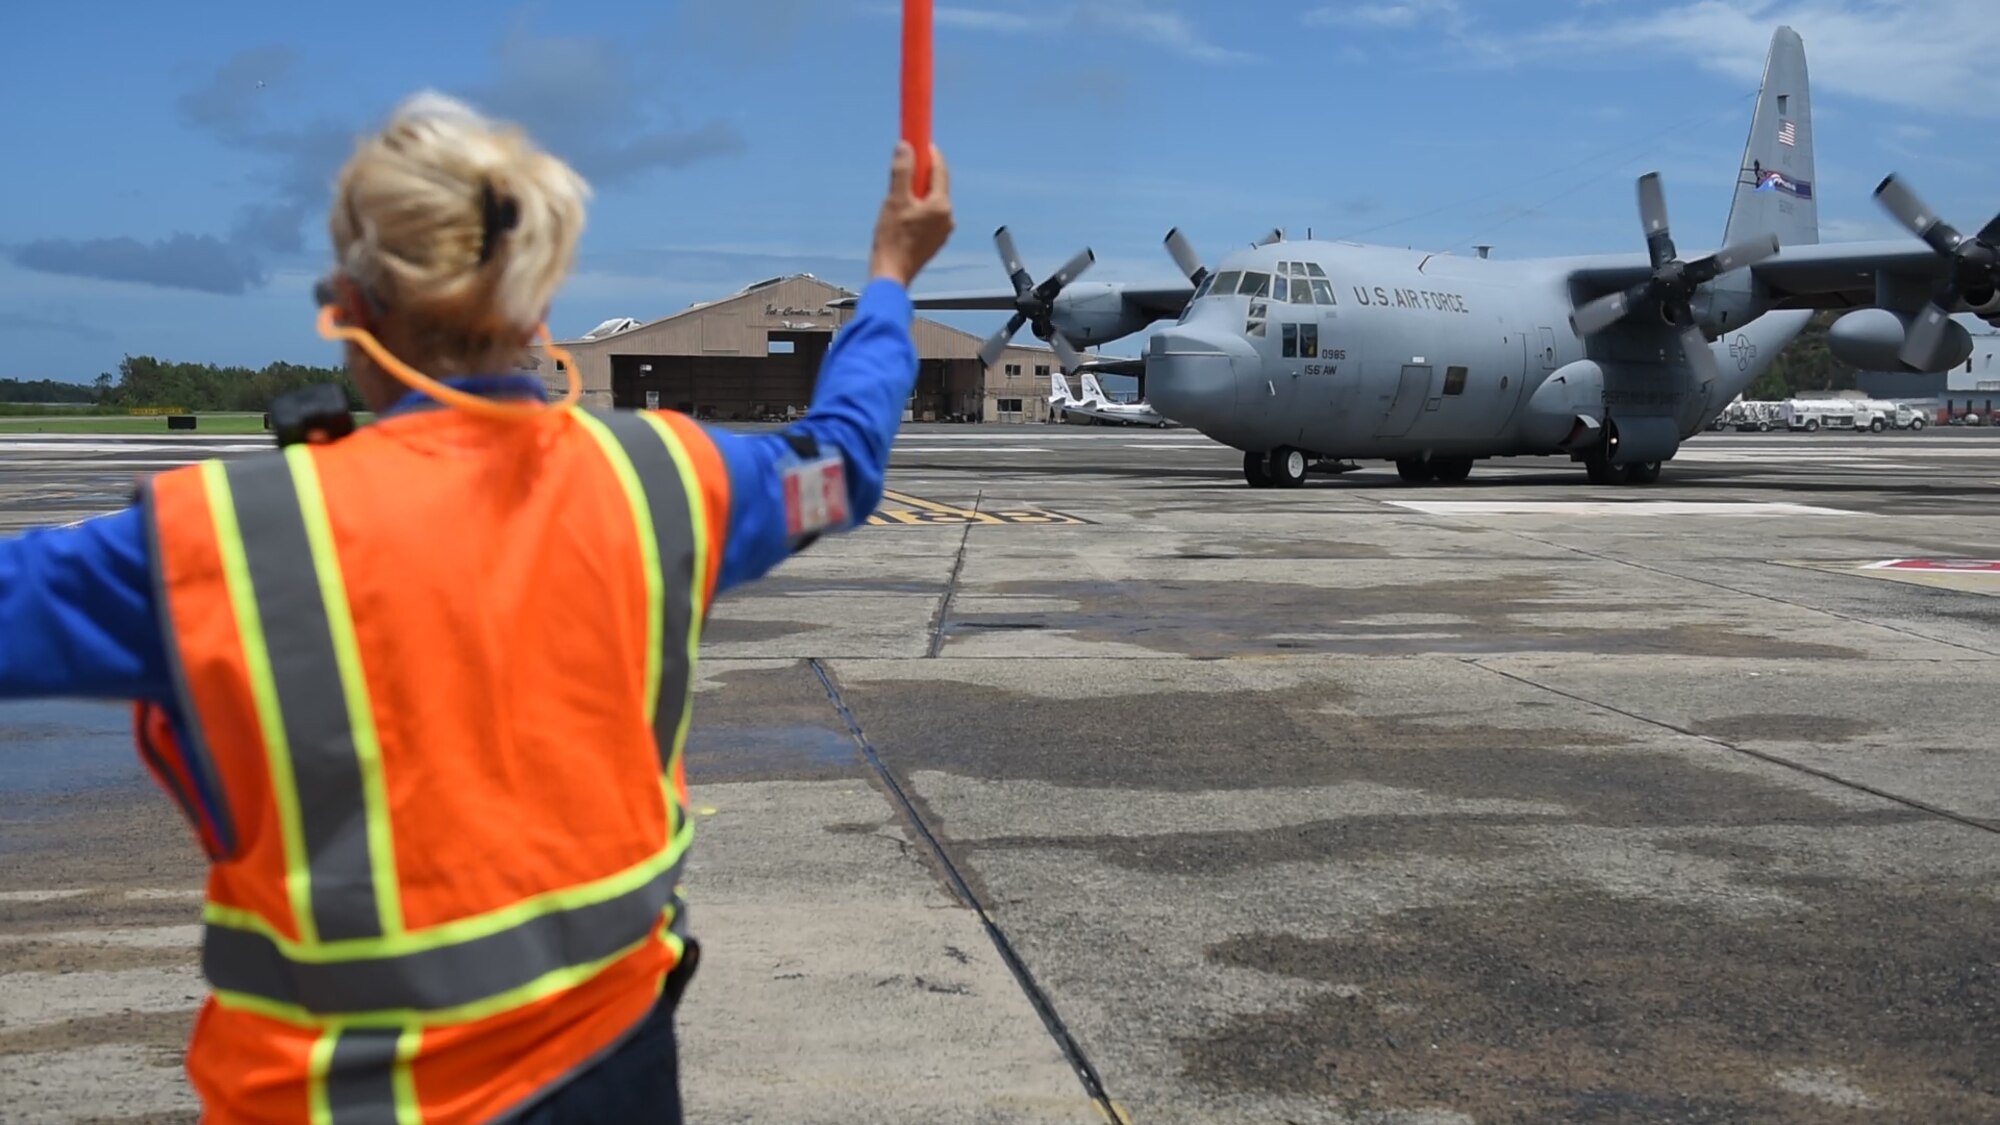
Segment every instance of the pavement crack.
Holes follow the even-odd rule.
[[[975,913],[984,931],[1093,1102],[1108,1121],[1125,1123],[1130,1119],[1106,1091],[1101,1076],[1053,1004],[1049,996],[972,888],[869,740],[822,660],[813,657],[807,661],[871,769],[876,773],[905,820],[918,835],[959,899]]]
[[[969,544],[969,535],[975,523],[968,521],[964,527],[952,570],[936,611],[932,626],[930,641],[926,654],[928,658],[937,658],[942,650],[951,607],[962,573]],[[976,495],[970,511],[976,516],[983,501],[983,488]]]
[[[1541,682],[1473,659],[1464,659],[1462,663],[1516,683],[1641,723],[1701,741],[1726,750],[1785,768],[1988,833],[2000,835],[2000,823],[1969,816],[1911,797],[1895,793],[1772,753],[1737,744],[1721,738],[1703,734]]]

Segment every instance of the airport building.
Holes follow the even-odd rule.
[[[557,341],[577,362],[587,404],[671,409],[716,421],[781,420],[803,414],[810,404],[817,373],[837,331],[853,311],[829,307],[832,300],[858,295],[805,274],[763,280],[725,298],[704,302],[648,323],[629,318],[606,321],[580,339]],[[919,316],[912,327],[920,362],[916,390],[908,405],[907,421],[1022,423],[1047,422],[1055,354],[1024,331],[990,370],[979,362],[980,337]],[[537,345],[528,364],[559,395],[567,386],[567,375]]]
[[[1892,401],[1919,402],[1954,409],[1962,408],[1984,414],[1990,413],[2000,397],[2000,335],[1974,335],[1974,353],[1964,363],[1948,372],[1922,373],[1863,371],[1857,375],[1857,388],[1870,397]]]

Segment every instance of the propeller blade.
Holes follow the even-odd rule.
[[[1074,374],[1083,362],[1082,357],[1059,331],[1051,334],[1049,342],[1056,353],[1062,371],[1067,375]]]
[[[1708,259],[1714,266],[1714,272],[1710,277],[1719,276],[1764,260],[1778,253],[1781,246],[1776,235],[1772,234],[1726,246]]]
[[[1009,230],[1005,225],[996,230],[994,237],[1004,267],[1016,290],[1017,296],[1025,295],[1032,286],[1031,277],[1027,274],[1017,248]]]
[[[1934,301],[1925,307],[1912,324],[1898,357],[1913,370],[1925,370],[1931,363],[1944,339],[1950,318],[1946,310]]]
[[[1693,371],[1697,385],[1714,382],[1721,377],[1720,366],[1699,326],[1691,324],[1681,332],[1680,338],[1686,359]]]
[[[1978,239],[1990,245],[2000,245],[2000,215],[1997,216],[1978,233]]]
[[[1625,317],[1631,307],[1627,294],[1621,291],[1592,300],[1573,312],[1570,319],[1573,330],[1580,336],[1593,335],[1613,325]]]
[[[1672,240],[1662,181],[1658,173],[1649,173],[1638,180],[1638,202],[1641,219],[1653,266],[1656,270],[1675,259],[1677,254]]]
[[[1209,274],[1191,243],[1179,228],[1175,228],[1166,235],[1165,245],[1176,264],[1193,285],[1199,287]]]
[[[1933,211],[1897,175],[1891,174],[1879,184],[1874,193],[1879,203],[1913,233],[1941,253],[1951,254],[1957,247],[1963,237]]]
[[[1027,321],[1027,316],[1017,313],[1012,316],[1004,327],[987,338],[979,352],[979,357],[983,366],[989,368],[998,362],[1014,336]]]
[[[1043,281],[1035,290],[1036,296],[1045,304],[1054,300],[1059,291],[1090,267],[1094,262],[1094,252],[1087,247],[1067,262],[1056,272]]]

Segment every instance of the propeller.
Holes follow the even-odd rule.
[[[1667,326],[1679,329],[1679,337],[1687,360],[1703,382],[1720,376],[1719,368],[1690,304],[1700,286],[1720,276],[1777,254],[1780,246],[1776,235],[1766,235],[1732,244],[1708,256],[1690,262],[1679,259],[1671,234],[1662,184],[1658,173],[1649,173],[1638,180],[1638,203],[1653,269],[1652,277],[1627,289],[1588,302],[1571,313],[1571,327],[1581,336],[1593,335],[1611,327],[1640,309],[1655,308]]]
[[[1903,181],[1893,174],[1883,180],[1873,193],[1882,206],[1941,256],[1953,261],[1953,273],[1942,295],[1933,299],[1917,317],[1898,355],[1911,369],[1923,370],[1943,343],[1951,309],[1970,295],[1974,305],[1991,301],[2000,277],[2000,215],[1973,237],[1965,236],[1933,212]]]
[[[1165,245],[1168,252],[1193,286],[1198,289],[1207,278],[1210,272],[1203,264],[1191,242],[1179,228],[1173,228],[1166,237]]]
[[[998,362],[1013,338],[1024,325],[1029,325],[1036,337],[1050,343],[1056,352],[1064,373],[1073,372],[1083,358],[1052,324],[1054,302],[1059,293],[1094,263],[1094,254],[1088,247],[1073,257],[1053,274],[1037,284],[1025,268],[1009,231],[1003,225],[994,232],[996,245],[1015,292],[1015,312],[1004,327],[986,340],[979,353],[982,364],[989,367]]]

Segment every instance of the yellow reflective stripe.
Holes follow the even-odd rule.
[[[338,1034],[338,1028],[330,1028],[314,1040],[309,1057],[308,1082],[309,1115],[312,1125],[331,1125],[332,1117],[327,1088],[327,1079]]]
[[[405,1026],[398,1040],[396,1060],[392,1076],[398,1125],[423,1125],[423,1113],[416,1092],[412,1067],[421,1043],[422,1029],[416,1025]]]
[[[289,747],[265,637],[250,576],[248,559],[223,461],[203,462],[200,472],[209,502],[225,584],[235,617],[262,737],[284,846],[287,897],[303,942],[314,942],[318,935],[311,904],[310,872]]]
[[[694,581],[688,585],[688,692],[680,707],[680,727],[674,728],[674,765],[680,764],[680,752],[688,740],[688,725],[694,721],[694,673],[702,645],[702,621],[708,617],[708,608],[702,597],[708,590],[708,537],[712,529],[708,524],[708,506],[702,497],[702,483],[694,474],[694,463],[680,437],[659,415],[643,411],[639,413],[674,453],[674,468],[680,469],[680,484],[688,493],[688,526],[694,529]],[[678,797],[671,796],[673,805],[678,805]]]
[[[470,1004],[435,1010],[401,1009],[321,1016],[299,1006],[280,1003],[256,995],[219,989],[213,994],[221,1007],[260,1015],[301,1027],[316,1028],[409,1026],[423,1028],[475,1021],[532,1003],[590,980],[607,967],[636,952],[650,942],[664,939],[652,932],[607,956],[588,963],[554,970],[526,984]]]
[[[392,957],[440,948],[500,932],[540,915],[592,905],[632,891],[672,867],[686,848],[671,844],[638,864],[593,882],[538,894],[506,907],[418,930],[391,936],[307,942],[286,938],[261,916],[246,910],[208,902],[202,914],[205,923],[255,932],[271,940],[288,960],[310,963],[331,963]]]
[[[339,557],[310,445],[292,445],[284,451],[292,471],[338,664],[341,686],[361,776],[374,891],[384,936],[392,938],[405,930],[379,741]]]
[[[664,588],[656,534],[642,483],[622,446],[604,423],[583,410],[574,410],[572,414],[601,446],[618,479],[634,518],[641,552],[647,599],[644,696],[647,724],[651,725],[655,717],[662,674]]]

